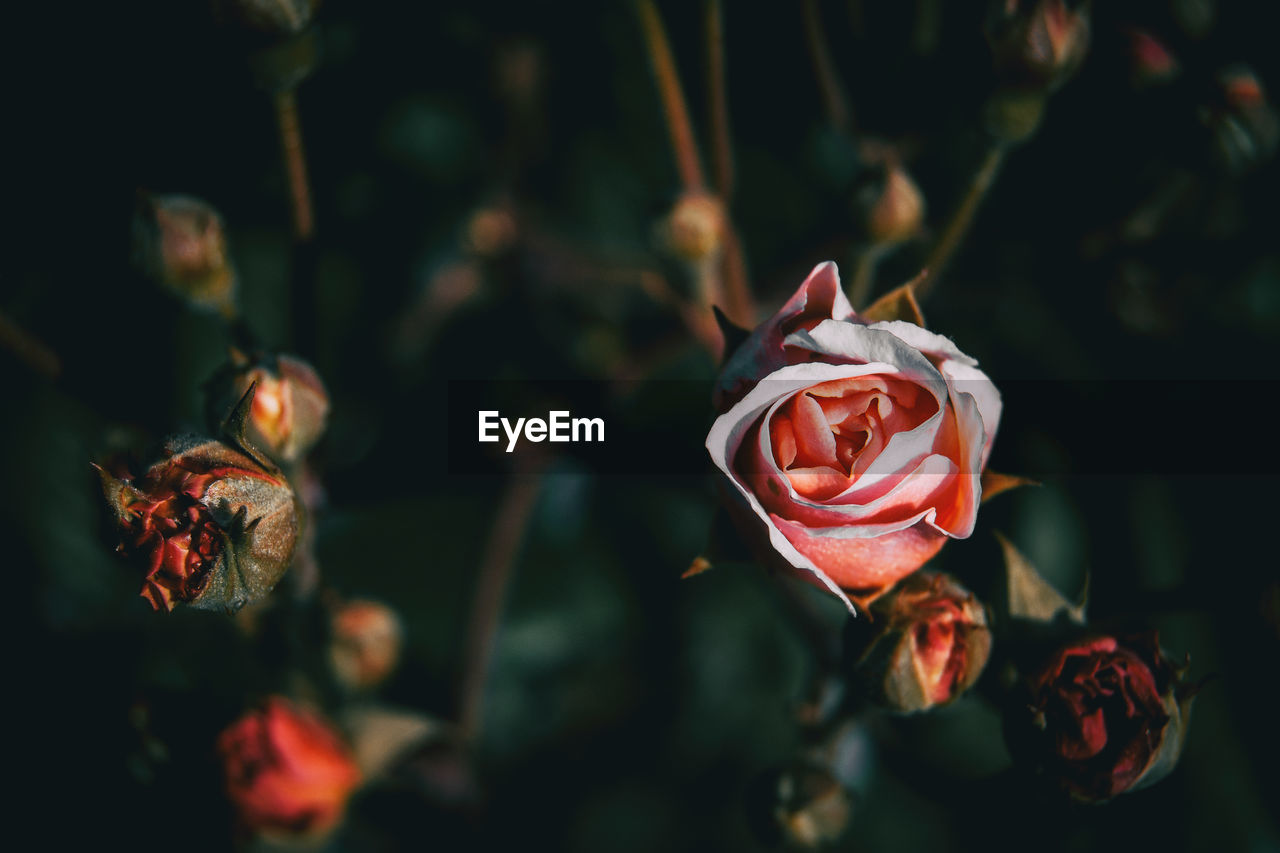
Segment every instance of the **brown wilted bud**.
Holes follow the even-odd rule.
[[[1200,121],[1210,130],[1213,156],[1218,165],[1229,174],[1238,175],[1246,173],[1267,161],[1275,154],[1280,138],[1280,118],[1271,104],[1259,78],[1246,66],[1232,66],[1218,76],[1218,92],[1214,102],[1200,107]]]
[[[846,637],[854,678],[870,698],[888,709],[900,712],[922,711],[954,701],[977,681],[990,655],[991,637],[984,607],[975,596],[946,574],[919,570],[872,604],[867,618],[851,620]]]
[[[343,603],[331,617],[332,637],[329,648],[330,660],[337,680],[349,689],[368,689],[384,681],[398,663],[403,639],[403,629],[399,618],[392,609],[378,602],[365,600],[357,600]]]
[[[224,770],[227,792],[242,827],[250,832],[289,837],[322,836],[339,822],[352,792],[362,780],[351,750],[328,721],[282,697],[273,695],[261,710],[248,712],[222,732],[217,743]]]
[[[265,449],[274,457],[285,462],[294,462],[300,459],[314,446],[325,430],[329,408],[328,394],[318,375],[310,365],[298,358],[284,354],[263,356],[254,361],[234,350],[230,364],[213,378],[208,387],[211,413],[225,412],[230,404],[239,399],[253,386],[255,391],[247,416],[246,434],[250,442]]]
[[[240,440],[186,437],[169,441],[163,458],[137,479],[118,479],[99,467],[104,495],[118,527],[121,552],[140,563],[146,574],[141,595],[157,610],[171,611],[178,602],[200,609],[221,609],[231,613],[268,595],[290,564],[299,529],[299,516],[293,491],[281,471]]]
[[[1080,801],[1097,802],[1152,784],[1167,775],[1176,764],[1184,742],[1194,689],[1181,682],[1186,670],[1175,667],[1161,651],[1155,632],[1125,641],[1109,635],[1083,638],[1061,647],[1025,678],[1005,717],[1006,739],[1014,759]]]
[[[692,263],[704,262],[718,255],[721,249],[725,223],[725,211],[720,201],[713,195],[695,192],[683,194],[662,225],[662,235],[666,248],[677,257]]]
[[[1078,70],[1087,52],[1090,38],[1088,3],[1078,3],[1067,0],[995,0],[988,18],[987,37],[992,49],[997,72],[1008,85],[1048,91],[1059,87]]]
[[[235,314],[236,273],[228,255],[222,219],[213,207],[203,200],[183,195],[143,195],[139,199],[139,207],[134,224],[134,261],[147,274],[190,303],[202,309],[213,310],[229,317]]]
[[[868,240],[872,245],[887,247],[906,241],[917,234],[924,217],[925,207],[923,195],[911,177],[895,158],[889,158],[869,169],[869,177],[855,194],[855,206]]]
[[[808,762],[795,762],[788,766],[764,774],[753,782],[748,794],[748,819],[766,842],[772,844],[780,843],[791,849],[813,850],[835,842],[843,835],[848,826],[852,808],[851,796],[827,768]]]

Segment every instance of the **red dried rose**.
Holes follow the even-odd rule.
[[[141,595],[157,610],[171,611],[178,602],[202,609],[225,609],[232,612],[268,594],[289,567],[300,524],[293,491],[281,472],[244,445],[237,447],[223,440],[176,439],[166,447],[165,458],[149,468],[142,477],[132,480],[118,479],[99,467],[104,494],[119,527],[119,550],[142,564],[146,573]]]
[[[320,717],[278,696],[269,698],[262,709],[249,712],[223,731],[218,740],[218,750],[223,761],[227,793],[243,826],[251,831],[293,834],[320,834],[334,827],[342,817],[348,798],[362,779],[350,749],[331,726]]]
[[[252,386],[255,392],[246,421],[247,437],[257,446],[264,448],[275,458],[284,462],[293,462],[303,457],[321,437],[325,429],[329,410],[329,396],[316,371],[305,361],[289,355],[268,355],[254,362],[242,354],[233,351],[230,365],[213,378],[210,384],[214,414],[219,417]]]
[[[1034,769],[1062,785],[1076,799],[1093,803],[1151,784],[1171,771],[1180,753],[1189,714],[1190,696],[1179,690],[1178,673],[1159,649],[1154,634],[1124,643],[1111,636],[1092,637],[1061,648],[1027,679],[1024,703],[1006,720],[1006,732],[1014,755],[1032,765]]]

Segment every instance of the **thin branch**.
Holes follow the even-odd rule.
[[[841,83],[824,37],[822,24],[816,0],[804,0],[802,7],[807,40],[815,72],[830,123],[838,130],[845,132],[851,131],[853,120],[848,98]]]
[[[507,488],[491,527],[487,546],[478,574],[478,581],[468,629],[461,696],[460,727],[465,740],[477,739],[482,726],[484,701],[507,587],[515,565],[517,555],[531,520],[543,479],[541,471],[517,470]]]
[[[674,60],[662,21],[653,0],[636,0],[636,8],[644,34],[671,138],[671,144],[683,185],[688,192],[704,189],[705,182],[689,115]]]
[[[706,23],[708,42],[708,77],[710,121],[712,132],[712,155],[716,190],[726,209],[730,204],[734,187],[734,166],[728,109],[724,43],[723,6],[721,0],[707,0],[706,7],[707,18]]]
[[[931,292],[949,261],[961,244],[971,225],[977,211],[997,176],[1007,149],[1003,144],[994,143],[974,175],[967,193],[947,224],[942,236],[930,255],[926,264],[928,274],[916,289],[917,298],[923,299]]]
[[[869,303],[874,283],[875,271],[883,253],[880,247],[872,246],[866,246],[858,251],[854,273],[849,293],[850,301],[856,311],[862,311]]]
[[[50,380],[57,379],[61,372],[61,363],[56,353],[36,337],[24,329],[4,313],[0,313],[0,346],[10,351],[21,361],[36,373]]]
[[[281,144],[288,180],[292,205],[294,230],[297,241],[304,242],[310,239],[314,230],[314,219],[296,97],[294,89],[288,89],[275,94],[275,106]]]

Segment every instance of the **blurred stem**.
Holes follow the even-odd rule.
[[[484,699],[505,597],[505,591],[513,571],[517,554],[531,520],[543,477],[540,471],[531,471],[528,466],[514,472],[501,501],[491,529],[485,553],[479,569],[477,587],[469,623],[461,693],[461,732],[465,740],[472,741],[478,738],[482,725]]]
[[[636,8],[644,34],[671,138],[671,142],[682,182],[687,191],[698,191],[704,189],[705,183],[687,107],[671,50],[661,18],[652,0],[636,0]]]
[[[291,197],[295,238],[302,243],[310,240],[314,230],[314,219],[295,91],[291,88],[275,94],[274,99],[282,152],[285,164]]]
[[[833,126],[842,133],[852,130],[852,113],[847,96],[841,83],[824,37],[822,24],[816,0],[804,0],[802,7],[807,40],[816,76],[823,98],[828,118]]]
[[[729,206],[733,193],[734,167],[728,110],[725,65],[723,19],[723,5],[721,0],[706,0],[708,48],[708,71],[709,105],[712,133],[712,154],[716,190],[725,206]]]
[[[53,350],[2,312],[0,312],[0,346],[10,351],[23,363],[36,373],[49,380],[56,380],[61,372],[61,361]]]
[[[746,263],[739,237],[726,212],[723,239],[723,248],[721,260],[721,271],[726,299],[725,314],[735,323],[747,329],[755,328],[755,305],[747,277]]]
[[[927,276],[921,281],[916,290],[917,298],[922,300],[929,295],[950,259],[961,244],[971,225],[977,211],[997,176],[1007,149],[1003,143],[997,142],[992,145],[972,179],[967,193],[947,224],[942,236],[930,255],[926,263]]]
[[[849,297],[855,311],[861,311],[869,303],[874,283],[875,271],[883,253],[881,247],[871,246],[865,246],[858,251]]]

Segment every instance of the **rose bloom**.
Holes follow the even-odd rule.
[[[1076,799],[1093,803],[1152,783],[1171,771],[1180,753],[1189,711],[1189,697],[1180,703],[1176,695],[1176,673],[1161,653],[1153,635],[1125,644],[1110,635],[1085,639],[1063,647],[1025,681],[1027,694],[1011,707],[1011,716],[1006,719],[1006,733],[1012,753],[1065,788]]]
[[[819,264],[781,310],[755,330],[729,358],[716,385],[715,400],[719,414],[705,445],[736,496],[729,506],[755,540],[788,567],[832,592],[853,609],[849,596],[872,598],[934,557],[947,539],[971,535],[981,495],[980,476],[989,456],[1001,410],[1001,399],[990,379],[948,339],[906,321],[869,322],[855,314],[843,292],[834,263]]]
[[[849,620],[847,636],[854,661],[854,674],[870,698],[891,710],[903,712],[922,711],[952,702],[976,683],[987,662],[992,645],[984,607],[977,598],[948,575],[923,570],[909,577],[871,605],[871,620]]]
[[[298,834],[321,834],[335,826],[344,813],[347,800],[361,778],[350,750],[326,721],[280,697],[271,697],[263,709],[249,712],[223,731],[218,740],[218,750],[223,761],[227,793],[244,827],[255,832]]]

